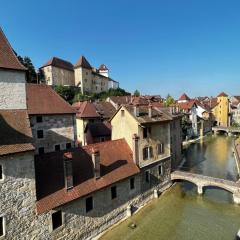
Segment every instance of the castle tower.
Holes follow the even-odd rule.
[[[101,64],[99,68],[100,69],[98,69],[100,74],[106,77],[109,77],[109,70],[105,64]]]
[[[74,67],[75,82],[75,86],[80,87],[82,93],[87,92],[91,92],[92,88],[92,67],[85,57],[83,56],[81,56],[77,62]]]
[[[4,110],[13,109],[26,109],[26,88],[25,84],[26,80],[26,69],[19,61],[11,46],[3,32],[0,27],[0,109],[6,109]]]

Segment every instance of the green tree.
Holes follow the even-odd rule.
[[[58,85],[56,86],[55,86],[54,90],[63,98],[70,103],[72,103],[75,95],[76,95],[76,91],[72,88],[67,86]]]
[[[133,94],[134,96],[139,97],[140,96],[140,92],[137,90],[135,90]]]
[[[166,106],[169,106],[175,103],[175,101],[173,97],[169,94],[168,94],[165,101]]]
[[[19,61],[26,67],[28,71],[27,72],[27,82],[32,82],[30,83],[37,82],[37,74],[35,70],[35,68],[30,58],[26,56],[23,59],[21,56],[17,56]]]

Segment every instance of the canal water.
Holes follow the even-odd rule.
[[[240,206],[233,204],[232,198],[232,194],[220,189],[211,188],[207,188],[202,196],[197,195],[197,189],[192,183],[178,183],[168,190],[158,199],[153,201],[130,218],[115,227],[102,236],[102,240],[165,240],[234,240],[237,232],[240,227]],[[198,142],[190,145],[184,152],[185,163],[182,167],[183,170],[200,174],[232,180],[237,180],[238,176],[235,161],[232,152],[232,137],[220,136],[209,136]],[[129,227],[133,222],[137,227],[133,229]]]

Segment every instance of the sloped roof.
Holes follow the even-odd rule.
[[[116,111],[116,110],[112,104],[108,102],[100,101],[98,102],[94,102],[95,107],[98,114],[100,114],[102,118],[106,119],[110,119]]]
[[[109,136],[110,138],[111,134],[111,125],[109,123],[105,122],[89,122],[86,127],[85,132],[90,131],[91,135],[92,136],[94,137]]]
[[[28,117],[27,111],[25,110],[0,110],[0,155],[3,155],[16,153],[34,150],[32,135],[32,134]]]
[[[228,95],[226,93],[222,92],[216,97],[228,97]]]
[[[63,155],[66,151],[47,153],[41,156],[36,156],[35,163],[36,170],[37,210],[38,214],[48,211],[57,207],[101,189],[141,172],[133,161],[132,152],[130,148],[124,139],[120,139],[118,140],[110,141],[92,144],[79,148],[71,149],[73,160],[73,179],[74,187],[69,192],[64,188],[64,182]],[[99,180],[94,177],[93,164],[91,155],[92,150],[97,148],[100,153],[100,176]]]
[[[133,117],[141,124],[151,123],[158,122],[163,122],[172,120],[172,118],[167,114],[159,108],[152,107],[152,117],[149,117],[148,112],[148,110],[149,106],[143,105],[138,106],[139,114],[138,116],[135,116],[134,111],[134,107],[136,106],[131,105],[128,105],[124,106]]]
[[[17,70],[21,70],[25,71],[27,70],[20,62],[14,52],[11,46],[3,32],[0,26],[0,68],[3,68]]]
[[[28,112],[30,115],[41,114],[74,114],[76,113],[69,103],[68,103],[54,91],[51,87],[47,85],[31,84],[26,84],[27,102],[27,106]]]
[[[178,105],[180,108],[181,109],[185,110],[189,110],[196,104],[195,101],[191,101],[187,102],[184,102],[178,103]]]
[[[75,70],[74,69],[74,68],[73,64],[69,62],[59,58],[55,57],[54,57],[52,58],[48,61],[48,62],[44,64],[41,68],[43,68],[47,66],[52,66],[65,69],[71,71]]]
[[[101,64],[98,70],[100,70],[104,71],[109,70],[105,64]]]
[[[77,62],[74,67],[76,68],[79,67],[86,68],[87,69],[91,69],[92,71],[92,66],[90,64],[84,56],[81,56],[79,60]]]
[[[182,101],[186,100],[184,101],[190,101],[190,98],[184,93],[183,93],[178,100]]]
[[[100,116],[97,112],[95,107],[93,103],[86,101],[82,102],[77,102],[72,105],[72,106],[75,110],[77,114],[76,117],[79,118],[100,118]]]

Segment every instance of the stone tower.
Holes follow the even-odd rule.
[[[25,85],[26,71],[27,69],[20,63],[7,39],[4,34],[0,27],[0,109],[26,109],[26,92]]]
[[[81,56],[75,65],[74,68],[75,82],[75,86],[79,87],[81,88],[81,92],[83,93],[92,91],[92,67],[85,57],[83,56]]]

